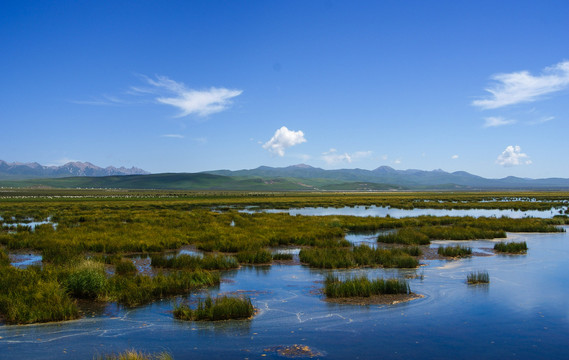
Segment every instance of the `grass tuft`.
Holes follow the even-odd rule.
[[[438,248],[437,253],[442,256],[451,257],[464,257],[472,254],[472,250],[470,247],[466,247],[461,245],[458,245],[454,246],[442,246]]]
[[[505,253],[526,253],[528,249],[527,244],[524,240],[523,242],[502,242],[495,244],[494,249],[495,251]]]
[[[326,277],[324,293],[327,297],[332,298],[357,297],[369,297],[373,295],[398,294],[410,294],[410,289],[408,284],[405,280],[393,279],[380,279],[370,280],[364,275],[357,277],[351,277],[342,281],[336,276],[330,274]]]
[[[207,321],[213,321],[235,319],[241,319],[250,318],[254,313],[254,308],[249,297],[244,297],[246,298],[222,296],[214,299],[209,297],[204,300],[200,300],[196,309],[192,310],[188,305],[183,304],[175,306],[173,313],[175,318],[182,320]]]
[[[477,272],[472,272],[467,275],[467,283],[470,284],[487,284],[491,281],[490,280],[488,272],[484,271],[484,272],[479,271]]]

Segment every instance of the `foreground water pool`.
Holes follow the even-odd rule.
[[[526,241],[529,248],[527,255],[506,256],[500,255],[476,257],[459,260],[423,260],[424,266],[414,270],[372,269],[339,271],[343,273],[366,273],[371,277],[407,277],[412,290],[425,296],[421,299],[389,306],[357,306],[326,303],[319,291],[326,272],[298,265],[274,265],[270,267],[246,267],[226,273],[220,286],[208,290],[212,293],[242,293],[250,295],[259,312],[252,320],[215,323],[182,322],[172,319],[172,300],[164,300],[145,307],[126,309],[111,305],[93,308],[86,318],[71,322],[25,326],[0,326],[0,359],[92,359],[94,355],[134,349],[150,352],[168,351],[177,359],[283,359],[274,350],[276,346],[302,344],[321,354],[319,358],[334,359],[358,358],[405,359],[413,358],[434,359],[559,359],[568,357],[567,341],[569,335],[569,235],[565,233],[550,234],[508,234],[508,240]],[[469,271],[487,270],[490,276],[490,285],[472,286],[464,282]],[[489,241],[460,242],[476,248],[491,248],[495,242]],[[204,293],[189,295],[191,301]]]
[[[477,218],[480,217],[497,217],[522,218],[526,217],[545,218],[551,218],[556,215],[564,214],[567,207],[557,208],[552,208],[546,211],[534,210],[529,210],[525,211],[509,209],[435,209],[425,208],[403,209],[389,207],[373,206],[349,206],[336,208],[334,207],[311,207],[284,209],[262,209],[250,208],[239,211],[245,213],[265,212],[268,213],[287,213],[291,215],[314,216],[331,216],[338,215],[368,217],[384,217],[389,216],[395,218],[426,216],[453,216],[464,217],[468,216]]]

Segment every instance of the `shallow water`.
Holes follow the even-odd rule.
[[[260,313],[249,321],[230,321],[218,323],[201,323],[177,321],[172,318],[172,300],[165,300],[143,307],[128,310],[112,305],[93,310],[85,319],[65,323],[25,326],[0,326],[0,358],[39,359],[91,359],[93,355],[135,349],[151,352],[168,351],[177,359],[255,359],[259,358],[282,359],[278,354],[265,350],[280,345],[304,344],[330,359],[362,358],[401,359],[415,358],[436,359],[499,359],[503,358],[536,359],[566,358],[569,335],[569,272],[569,235],[565,233],[549,234],[508,234],[509,241],[526,241],[529,248],[527,255],[473,257],[454,261],[438,260],[422,261],[426,265],[413,270],[381,269],[344,270],[339,273],[364,273],[371,277],[409,277],[411,290],[426,297],[408,303],[386,306],[357,306],[326,303],[319,292],[327,270],[315,270],[301,265],[277,265],[261,267],[246,267],[224,273],[222,284],[209,290],[213,294],[224,293],[249,294]],[[469,271],[488,270],[491,284],[474,286],[464,283]],[[460,242],[475,248],[493,248],[493,241]],[[203,294],[190,294],[189,299],[194,300]]]
[[[388,216],[396,218],[423,216],[454,216],[463,217],[467,216],[476,217],[499,217],[522,218],[526,217],[545,218],[551,218],[556,215],[560,215],[566,208],[560,209],[553,208],[547,211],[541,211],[535,210],[523,211],[508,209],[424,209],[420,208],[410,209],[402,209],[387,207],[367,206],[355,206],[338,208],[330,207],[312,207],[285,209],[254,209],[250,208],[242,210],[239,212],[248,213],[262,212],[273,213],[289,213],[290,215],[319,216],[340,215],[366,217],[384,217]]]

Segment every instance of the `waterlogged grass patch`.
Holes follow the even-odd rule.
[[[392,249],[373,249],[366,245],[360,245],[352,249],[346,248],[316,248],[302,249],[299,254],[300,261],[311,266],[321,268],[345,268],[371,266],[380,266],[392,268],[416,268],[419,264],[418,260],[406,253],[405,249],[396,248]]]
[[[395,279],[379,279],[369,280],[367,276],[363,275],[358,277],[351,277],[341,281],[337,276],[330,274],[326,278],[324,292],[327,297],[332,298],[355,297],[369,297],[373,295],[398,294],[410,294],[410,288],[408,284],[405,280]]]
[[[104,264],[89,260],[84,260],[76,267],[71,271],[65,283],[68,290],[73,297],[81,299],[95,299],[105,293],[107,286],[107,280],[103,265]]]
[[[442,246],[437,249],[437,253],[442,256],[451,257],[464,257],[468,256],[472,254],[472,250],[470,247],[466,247],[461,245],[457,245],[455,246]]]
[[[252,317],[255,311],[253,306],[249,297],[236,297],[222,296],[214,299],[209,297],[204,300],[200,300],[196,309],[191,309],[188,305],[184,304],[176,305],[173,312],[174,317],[181,320],[202,321],[214,321],[236,319],[246,319]]]
[[[523,242],[502,242],[495,244],[494,249],[496,251],[502,253],[521,254],[526,253],[528,249],[527,244],[524,240]]]
[[[78,318],[79,312],[75,301],[70,298],[65,288],[47,272],[37,267],[30,267],[26,269],[19,269],[8,266],[0,266],[0,273],[0,313],[5,322],[12,324],[24,324],[70,320]]]
[[[480,271],[476,272],[472,272],[467,275],[467,283],[470,284],[487,284],[491,281],[490,280],[488,272],[484,271]]]
[[[225,270],[237,268],[239,265],[235,257],[216,254],[217,255],[207,255],[202,257],[193,255],[182,254],[177,256],[169,256],[162,254],[158,255],[154,254],[150,256],[151,260],[151,265],[154,267],[159,267],[176,269],[197,270],[201,269],[206,270]]]

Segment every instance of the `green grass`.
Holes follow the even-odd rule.
[[[463,257],[468,256],[472,254],[472,250],[470,247],[466,247],[461,245],[457,245],[455,246],[442,246],[437,249],[437,253],[442,256],[451,257]]]
[[[274,260],[284,260],[284,261],[293,259],[293,255],[288,253],[274,253],[276,254],[272,254],[273,261]]]
[[[75,301],[69,297],[67,290],[55,279],[50,276],[49,272],[36,267],[30,267],[26,269],[17,269],[10,266],[1,266],[0,271],[0,313],[5,321],[10,324],[25,324],[69,320],[79,318],[79,312]]]
[[[214,299],[209,297],[204,300],[200,300],[196,309],[192,310],[188,305],[183,304],[175,306],[173,313],[175,318],[182,320],[205,321],[214,321],[234,319],[243,319],[250,318],[254,313],[254,308],[249,297],[244,298],[223,296]]]
[[[185,294],[196,289],[219,284],[220,280],[219,273],[206,271],[196,270],[198,271],[178,271],[167,274],[159,274],[153,277],[142,275],[137,275],[133,277],[119,276],[115,276],[109,279],[108,299],[127,306],[134,306],[143,305],[159,299],[171,296]]]
[[[418,260],[408,254],[402,249],[373,249],[366,245],[360,245],[352,249],[346,248],[317,248],[301,249],[299,256],[301,262],[317,268],[345,268],[358,267],[377,266],[401,268],[414,268],[418,266]]]
[[[138,271],[136,267],[132,261],[130,260],[122,260],[117,263],[116,262],[115,271],[117,275],[130,276],[134,276]]]
[[[255,251],[249,251],[239,252],[235,255],[240,264],[267,264],[272,262],[273,256],[268,250],[262,249]]]
[[[91,260],[84,260],[71,271],[65,283],[68,290],[73,297],[83,299],[95,299],[104,294],[107,286],[107,278],[102,264]]]
[[[527,244],[524,240],[523,242],[502,242],[495,244],[494,249],[495,251],[503,253],[526,253],[528,249]]]
[[[364,275],[357,277],[351,277],[342,281],[336,276],[329,274],[326,278],[324,292],[327,297],[332,298],[359,297],[369,297],[373,295],[398,294],[410,294],[410,289],[408,284],[406,281],[397,279],[378,279],[370,280]]]
[[[491,281],[490,280],[488,272],[484,271],[485,272],[479,271],[477,272],[472,272],[467,275],[467,283],[470,284],[487,284]]]
[[[183,254],[176,256],[169,256],[162,254],[153,254],[150,256],[152,267],[158,267],[176,269],[196,270],[200,269],[209,270],[224,270],[237,268],[239,265],[235,257],[231,256],[218,255],[213,255],[199,256]]]

